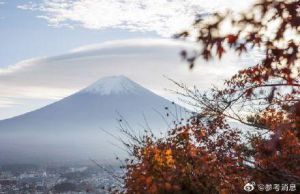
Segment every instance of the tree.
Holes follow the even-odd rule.
[[[125,189],[122,193],[241,193],[245,184],[252,181],[265,184],[300,183],[300,63],[299,58],[300,2],[296,0],[261,0],[248,12],[238,14],[229,12],[223,13],[216,13],[204,18],[199,18],[195,21],[193,33],[187,31],[177,35],[177,38],[188,39],[195,39],[202,48],[201,52],[194,55],[182,50],[182,56],[190,65],[191,69],[195,68],[198,57],[209,61],[216,56],[221,60],[225,52],[232,49],[240,55],[253,49],[260,49],[263,53],[260,63],[242,70],[224,82],[225,88],[214,88],[202,94],[196,89],[191,89],[175,82],[183,91],[178,93],[189,98],[191,105],[198,108],[198,112],[183,125],[177,120],[174,128],[170,130],[167,138],[157,139],[148,134],[128,146],[133,158],[124,165],[126,170],[125,180]],[[240,133],[247,128],[250,132],[246,138]],[[233,120],[240,123],[239,127],[234,127],[229,123]],[[224,25],[230,25],[230,32],[224,33]]]

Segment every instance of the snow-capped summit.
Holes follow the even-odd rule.
[[[102,78],[97,81],[80,92],[87,93],[92,93],[102,95],[106,95],[124,93],[137,93],[143,89],[145,89],[144,88],[122,75],[118,76],[111,76]]]

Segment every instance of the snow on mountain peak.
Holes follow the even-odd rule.
[[[122,93],[135,93],[138,91],[136,90],[142,87],[132,81],[126,77],[122,75],[120,76],[113,76],[105,77],[97,81],[83,90],[82,92],[87,93],[91,93],[103,95],[115,94]]]

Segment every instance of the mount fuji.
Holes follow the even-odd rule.
[[[171,122],[178,117],[186,117],[187,111],[183,108],[159,96],[148,90],[124,76],[113,76],[103,78],[84,89],[59,101],[34,111],[12,118],[0,121],[0,163],[23,163],[27,162],[34,163],[45,162],[49,163],[66,162],[85,162],[92,158],[104,163],[109,162],[117,156],[126,155],[120,146],[122,146],[120,142],[116,137],[123,136],[118,128],[120,122],[124,122],[129,125],[136,134],[142,134],[149,124],[150,128],[156,133],[165,132],[168,127],[167,123]],[[173,118],[163,117],[167,112],[175,113]],[[122,116],[122,121],[118,119]]]

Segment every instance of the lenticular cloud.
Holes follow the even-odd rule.
[[[26,10],[32,10],[41,12],[40,18],[46,19],[51,26],[68,26],[73,27],[80,26],[84,28],[102,30],[100,29],[115,28],[124,29],[132,31],[153,32],[163,36],[169,36],[182,30],[190,26],[194,20],[196,15],[203,13],[203,1],[195,0],[71,0],[45,0],[41,3],[29,3],[24,5],[20,5],[19,8]]]

